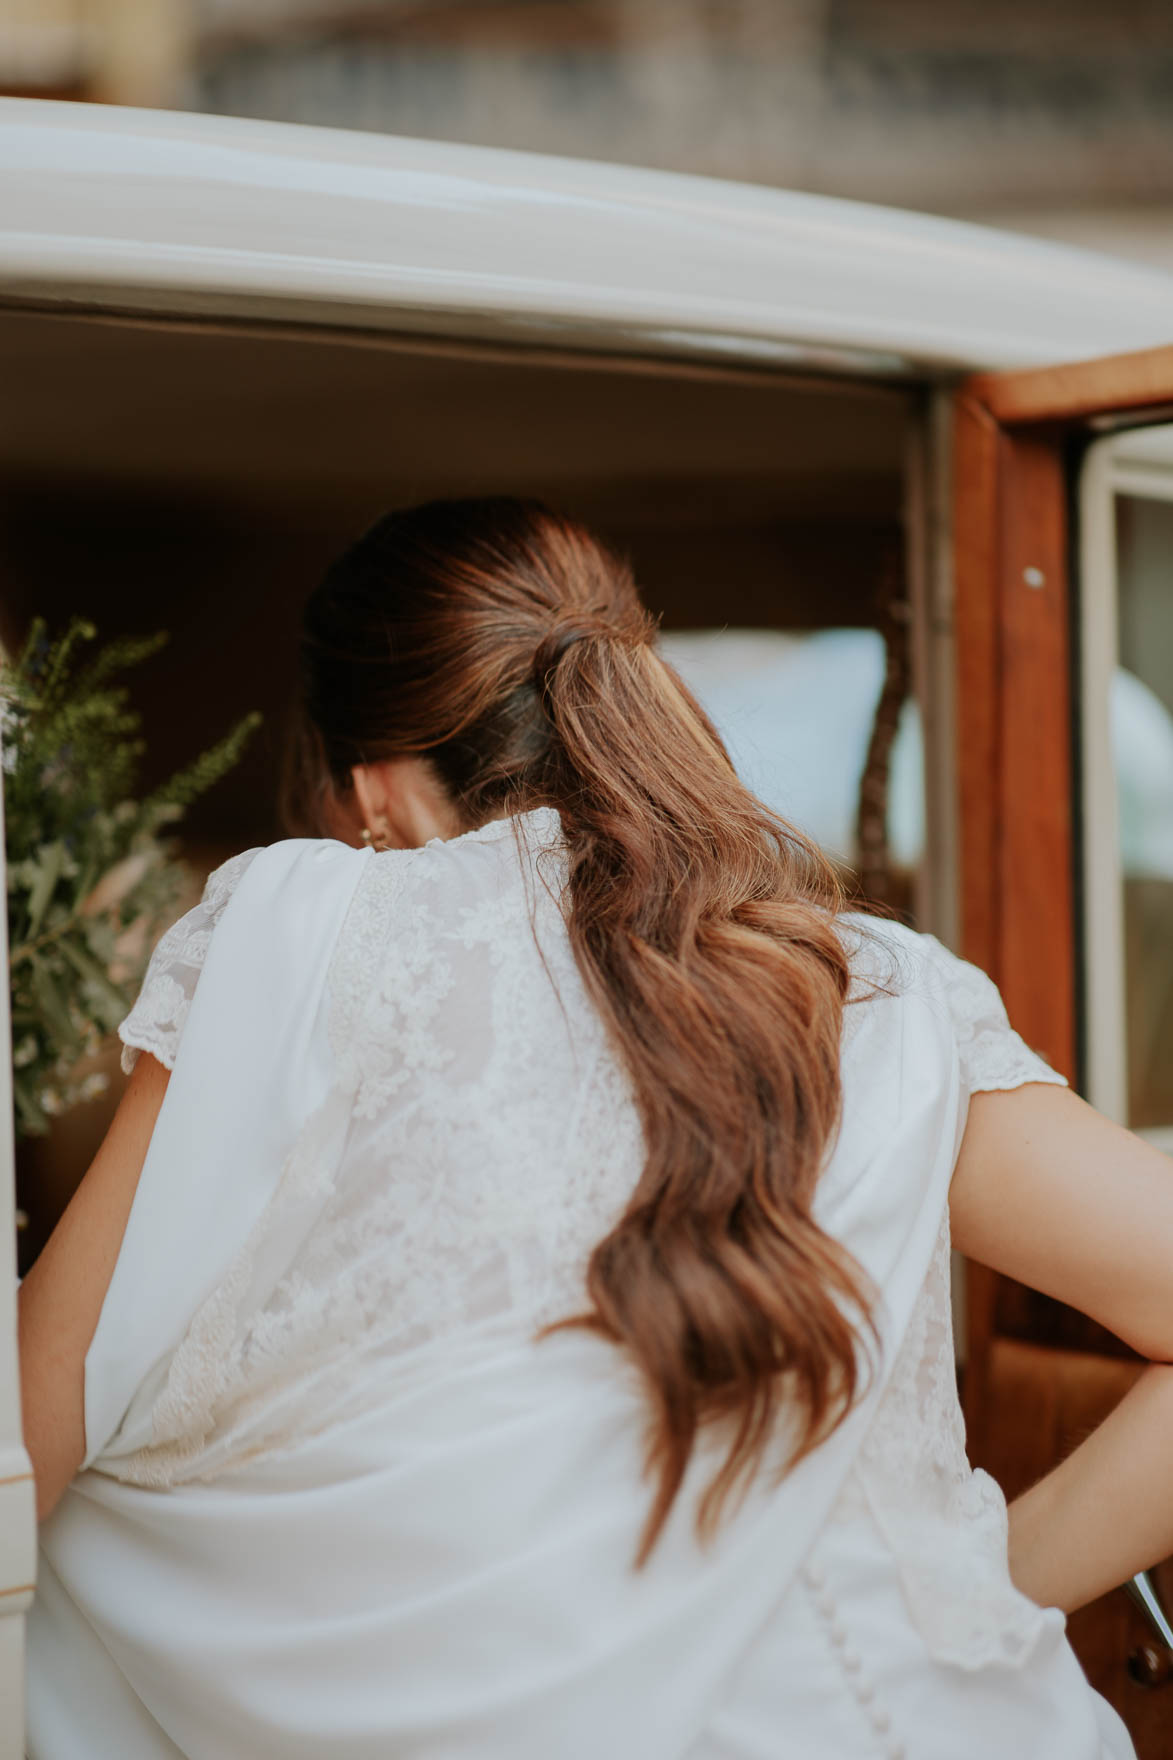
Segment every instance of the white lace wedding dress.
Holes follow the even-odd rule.
[[[235,857],[211,876],[202,903],[163,937],[123,1034],[127,1066],[145,1048],[174,1070],[86,1367],[87,1464],[46,1527],[30,1633],[30,1754],[37,1760],[415,1760],[1121,1760],[1134,1752],[1121,1722],[1089,1688],[1065,1639],[1063,1616],[1022,1598],[1007,1576],[1005,1504],[992,1479],[968,1466],[953,1371],[947,1191],[971,1091],[1060,1079],[1011,1032],[993,984],[926,937],[844,918],[859,981],[844,1033],[844,1117],[815,1209],[881,1289],[882,1366],[872,1389],[833,1436],[778,1484],[764,1474],[708,1548],[697,1545],[691,1516],[714,1456],[704,1448],[648,1568],[629,1568],[650,1493],[640,1469],[645,1402],[628,1364],[606,1342],[574,1330],[534,1342],[537,1326],[583,1308],[583,1265],[639,1177],[643,1138],[629,1085],[581,985],[558,904],[566,864],[558,813],[544,808],[412,851],[359,851],[329,840],[291,840]]]

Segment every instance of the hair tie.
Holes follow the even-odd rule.
[[[544,700],[549,687],[549,677],[569,648],[580,640],[595,638],[608,633],[603,627],[581,623],[571,623],[558,626],[542,638],[535,652],[531,670],[532,680],[539,694]]]

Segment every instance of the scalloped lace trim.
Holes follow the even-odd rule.
[[[1066,1078],[1057,1072],[1037,1053],[1031,1050],[1010,1024],[998,988],[983,970],[949,951],[933,936],[920,937],[945,985],[959,1049],[963,1075],[970,1092],[1011,1089],[1031,1082],[1068,1086]]]

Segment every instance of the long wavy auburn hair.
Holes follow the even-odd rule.
[[[304,607],[302,721],[285,787],[287,824],[320,832],[357,764],[413,756],[428,760],[466,829],[543,804],[558,808],[569,851],[568,928],[580,974],[634,1083],[647,1158],[623,1217],[591,1253],[588,1312],[558,1324],[590,1327],[621,1347],[638,1368],[650,1400],[646,1463],[654,1493],[635,1562],[645,1562],[678,1494],[702,1427],[723,1429],[725,1451],[697,1506],[698,1532],[710,1535],[733,1494],[743,1492],[787,1417],[783,1471],[835,1429],[860,1392],[873,1295],[855,1261],[812,1220],[812,1196],[839,1121],[841,1028],[850,968],[833,919],[843,900],[834,871],[819,851],[743,786],[709,717],[656,647],[656,622],[639,599],[629,568],[586,529],[537,502],[498,498],[431,503],[384,517],[335,563]]]

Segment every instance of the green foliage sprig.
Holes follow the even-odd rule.
[[[175,839],[164,835],[190,804],[236,764],[261,716],[249,713],[221,740],[148,796],[134,798],[144,741],[139,714],[128,706],[129,691],[115,677],[153,655],[168,640],[167,633],[111,639],[79,665],[79,650],[96,639],[94,624],[76,617],[55,640],[38,618],[17,660],[0,664],[0,744],[3,756],[15,1109],[17,1134],[42,1134],[56,1115],[105,1087],[102,1073],[79,1074],[77,1066],[119,1024],[135,1000],[155,933],[174,910],[182,880]]]

